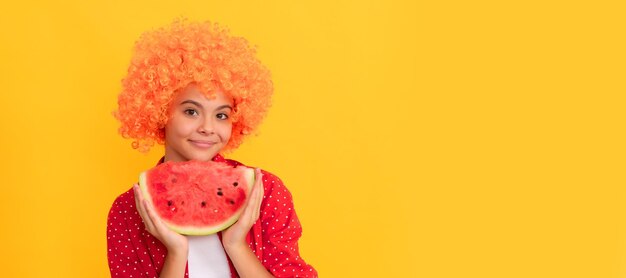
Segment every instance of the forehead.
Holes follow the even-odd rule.
[[[209,105],[223,105],[227,104],[232,106],[233,102],[232,98],[218,89],[206,94],[202,92],[194,85],[190,85],[178,93],[174,101],[174,105],[178,105],[187,100],[192,100],[199,103]]]

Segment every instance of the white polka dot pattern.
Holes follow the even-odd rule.
[[[276,277],[317,277],[317,271],[299,256],[298,241],[302,233],[302,228],[294,210],[293,201],[290,193],[279,178],[269,172],[263,171],[263,181],[265,193],[261,207],[259,220],[255,223],[246,238],[247,243],[262,264]],[[163,244],[147,232],[141,218],[136,210],[134,196],[131,189],[118,197],[113,204],[109,213],[107,229],[108,261],[112,277],[158,277],[163,265],[167,252]],[[236,161],[224,159],[221,155],[217,155],[213,161],[221,161],[233,165],[242,165]],[[229,258],[232,277],[238,277],[237,273]],[[186,269],[185,277],[189,277]]]

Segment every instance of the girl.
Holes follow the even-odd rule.
[[[132,147],[145,152],[157,143],[165,145],[164,155],[158,163],[166,161],[211,160],[235,166],[242,163],[224,158],[220,153],[232,151],[241,144],[245,136],[254,132],[264,117],[269,106],[273,87],[269,72],[256,57],[255,51],[243,38],[231,36],[227,29],[211,23],[192,23],[177,21],[167,27],[143,34],[136,45],[127,76],[122,81],[123,88],[118,99],[119,108],[113,115],[122,123],[119,132],[124,137],[133,139]],[[298,243],[302,230],[295,212],[290,194],[279,178],[268,172],[257,169],[257,178],[240,219],[232,226],[216,235],[202,236],[183,236],[168,229],[145,200],[136,185],[116,199],[109,213],[107,230],[108,258],[111,277],[316,277],[318,273],[299,256]]]

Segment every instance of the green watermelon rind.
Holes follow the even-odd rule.
[[[220,224],[212,226],[197,227],[195,226],[182,226],[171,223],[165,219],[161,219],[170,229],[180,234],[187,235],[207,235],[216,233],[225,229],[231,226],[238,220],[244,209],[254,184],[255,178],[255,170],[251,168],[246,167],[244,177],[249,182],[248,190],[244,204],[229,218],[224,221]],[[143,194],[143,198],[149,202],[154,211],[154,206],[152,203],[152,199],[151,195],[148,191],[147,182],[147,171],[143,171],[139,177],[139,182],[140,188]],[[238,167],[244,167],[243,165]]]

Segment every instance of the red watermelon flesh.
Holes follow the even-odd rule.
[[[192,235],[206,235],[215,233],[227,228],[235,222],[242,212],[254,181],[254,170],[244,166],[233,167],[224,163],[210,161],[204,162],[194,160],[183,162],[166,162],[140,174],[140,187],[145,198],[150,202],[161,219],[173,230],[181,234]]]

